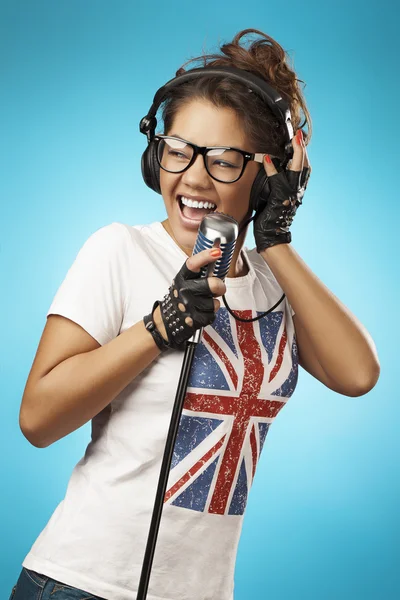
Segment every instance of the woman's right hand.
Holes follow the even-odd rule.
[[[225,283],[217,277],[200,277],[200,268],[216,261],[222,255],[219,249],[214,248],[210,250],[205,250],[189,257],[174,279],[168,293],[156,308],[153,316],[156,327],[165,340],[175,349],[184,349],[184,342],[192,337],[196,330],[212,323],[221,303],[215,298],[222,296],[226,291]],[[217,249],[219,253],[213,256]]]

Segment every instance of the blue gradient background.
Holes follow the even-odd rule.
[[[235,572],[235,600],[259,599],[278,600],[391,600],[400,597],[399,566],[399,499],[398,297],[398,187],[395,174],[398,169],[398,5],[390,2],[287,2],[283,4],[252,2],[151,3],[64,0],[4,2],[0,3],[1,107],[1,265],[2,297],[1,392],[3,429],[0,443],[2,460],[0,596],[7,599],[19,573],[23,559],[63,496],[71,471],[84,452],[90,436],[89,424],[46,449],[36,449],[23,437],[18,424],[20,401],[51,301],[84,241],[97,229],[114,221],[136,224],[164,219],[163,200],[143,184],[139,162],[147,140],[138,132],[139,119],[146,114],[154,94],[185,60],[232,38],[241,28],[256,27],[276,38],[291,55],[299,78],[308,83],[305,92],[315,129],[309,151],[313,172],[303,204],[292,227],[294,248],[323,282],[343,301],[372,334],[381,360],[381,377],[375,388],[364,397],[350,398],[333,393],[301,369],[297,391],[270,429],[248,503]],[[246,245],[253,246],[253,237],[249,234]]]

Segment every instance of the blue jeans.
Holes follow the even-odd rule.
[[[18,580],[11,593],[9,600],[106,600],[88,592],[65,584],[26,568],[22,567]]]

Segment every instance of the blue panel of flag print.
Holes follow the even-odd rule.
[[[195,479],[191,485],[186,488],[184,492],[179,495],[172,503],[172,505],[203,512],[206,504],[209,491],[218,461],[218,457],[204,472]]]
[[[221,307],[217,313],[216,318],[211,326],[221,337],[226,343],[235,355],[237,358],[238,354],[233,339],[230,321],[229,314],[226,308]]]
[[[288,377],[281,387],[276,391],[271,393],[271,396],[279,396],[288,398],[291,397],[294,392],[298,379],[298,359],[297,344],[295,338],[293,338],[292,351],[292,367]]]
[[[258,423],[259,428],[260,446],[260,455],[262,450],[264,444],[265,438],[268,432],[270,425],[270,423]]]
[[[175,443],[173,455],[171,463],[171,469],[173,468],[190,453],[209,435],[223,422],[215,418],[211,418],[198,416],[187,416],[182,413],[177,436]]]
[[[271,361],[276,344],[279,329],[281,325],[283,317],[283,311],[277,311],[269,314],[262,318],[258,321],[260,329],[260,334],[263,345],[267,352],[268,358],[268,362]],[[257,316],[262,313],[257,312]]]
[[[188,387],[203,388],[221,390],[229,390],[229,386],[220,367],[210,353],[203,343],[199,343],[195,349],[194,356],[189,379]]]

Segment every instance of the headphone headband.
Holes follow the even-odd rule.
[[[285,151],[293,136],[293,129],[290,110],[288,104],[277,91],[262,79],[253,73],[233,67],[223,67],[209,66],[189,70],[182,74],[171,79],[158,90],[154,97],[152,105],[148,113],[140,122],[140,132],[146,134],[149,143],[154,135],[157,121],[155,116],[160,105],[166,98],[171,90],[177,86],[181,85],[195,78],[207,75],[214,76],[227,76],[244,84],[253,92],[259,95],[263,101],[267,104],[273,113],[285,127]]]

